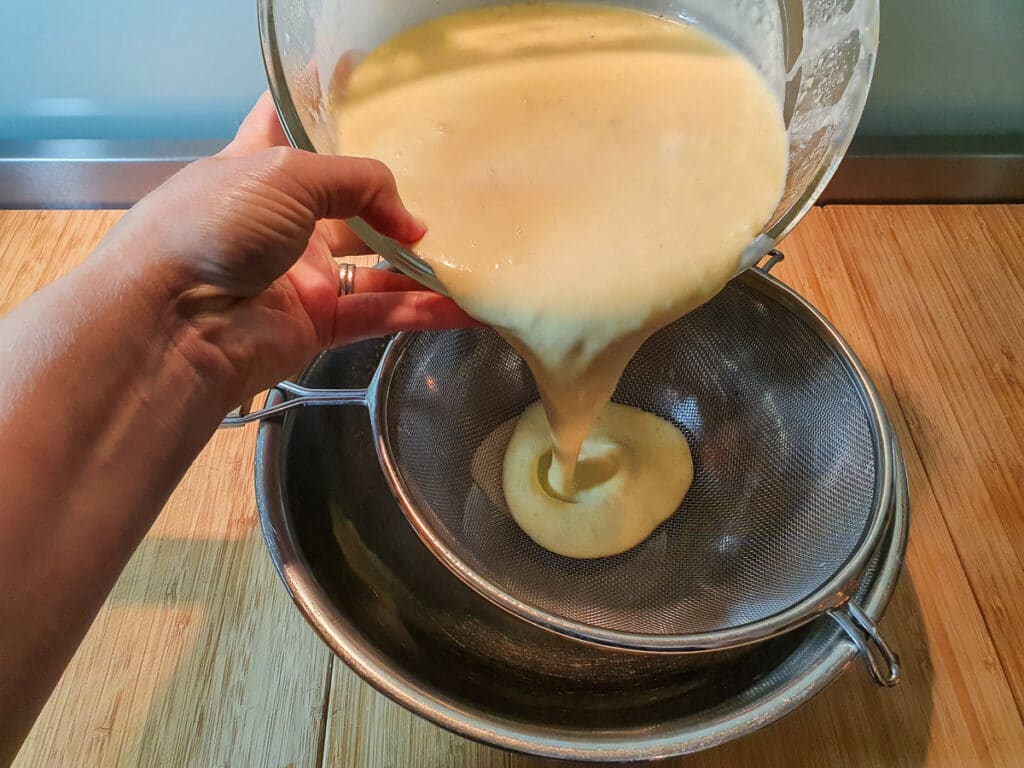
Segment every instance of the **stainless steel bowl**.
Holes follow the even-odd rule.
[[[256,464],[256,484],[262,525],[272,560],[299,609],[332,650],[377,689],[414,712],[456,733],[500,747],[550,757],[615,761],[663,757],[701,750],[749,733],[794,710],[837,677],[857,656],[857,649],[828,616],[766,642],[726,652],[685,655],[638,654],[591,647],[545,631],[507,615],[464,585],[429,553],[403,517],[380,470],[366,411],[343,408],[300,408],[261,426]],[[902,458],[897,446],[890,527],[864,573],[856,596],[871,619],[878,620],[887,604],[902,566],[908,527],[907,488]],[[385,346],[382,342],[368,342],[324,355],[307,371],[302,383],[314,387],[365,387]]]

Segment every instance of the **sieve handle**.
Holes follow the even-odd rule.
[[[885,687],[894,687],[900,680],[900,664],[898,655],[891,650],[881,636],[876,625],[852,599],[839,608],[829,610],[828,614],[843,630],[856,647],[867,666],[873,680],[878,684]]]
[[[234,428],[265,419],[296,407],[311,405],[357,405],[368,406],[369,400],[368,389],[310,389],[289,381],[283,381],[274,387],[284,398],[280,403],[251,412],[253,397],[232,411],[221,421],[219,428]],[[398,272],[397,268],[382,259],[371,268],[384,271]]]
[[[275,404],[250,412],[246,403],[233,411],[221,421],[220,428],[231,428],[262,420],[297,407],[306,406],[341,405],[368,405],[368,389],[311,389],[286,380],[273,387],[286,398]]]

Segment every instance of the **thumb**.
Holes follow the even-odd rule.
[[[280,123],[270,92],[265,90],[241,124],[235,137],[220,154],[224,156],[240,156],[276,146],[288,146],[288,140]]]
[[[281,175],[281,184],[290,187],[293,194],[304,203],[317,219],[325,218],[338,219],[360,217],[380,233],[404,243],[414,243],[423,237],[427,229],[406,208],[399,196],[395,180],[389,168],[373,159],[320,155],[290,148],[278,147],[259,154],[270,155],[268,165]]]

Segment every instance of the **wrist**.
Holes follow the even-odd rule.
[[[134,358],[139,369],[152,373],[141,383],[144,388],[172,388],[198,408],[198,414],[219,418],[236,406],[240,387],[236,368],[212,341],[208,323],[201,322],[194,307],[196,287],[159,260],[134,259],[115,244],[108,247],[101,246],[82,267],[83,294],[93,296],[109,295],[104,303],[116,317],[114,321],[122,326],[120,355]],[[166,392],[159,395],[174,398],[174,393]],[[153,407],[162,407],[163,403],[155,403]]]

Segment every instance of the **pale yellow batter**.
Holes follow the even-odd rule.
[[[540,545],[556,553],[576,558],[591,558],[617,554],[641,543],[658,525],[674,513],[692,481],[693,467],[686,440],[674,425],[654,415],[629,406],[610,404],[601,410],[580,452],[574,479],[575,491],[571,502],[558,498],[548,484],[545,471],[552,458],[551,436],[541,403],[536,403],[525,410],[517,424],[506,455],[502,482],[505,498],[517,522]]]
[[[676,509],[693,473],[688,447],[674,427],[647,413],[607,404],[626,363],[649,334],[712,297],[736,271],[741,254],[771,215],[782,193],[787,163],[787,140],[777,100],[748,61],[694,28],[621,8],[528,2],[460,13],[411,29],[381,46],[356,68],[335,104],[343,152],[379,158],[393,169],[404,201],[430,228],[417,248],[455,300],[476,317],[496,327],[527,361],[539,385],[546,421],[537,408],[523,413],[505,459],[504,496],[515,519],[536,542],[557,552],[580,557],[599,557],[634,546]]]

